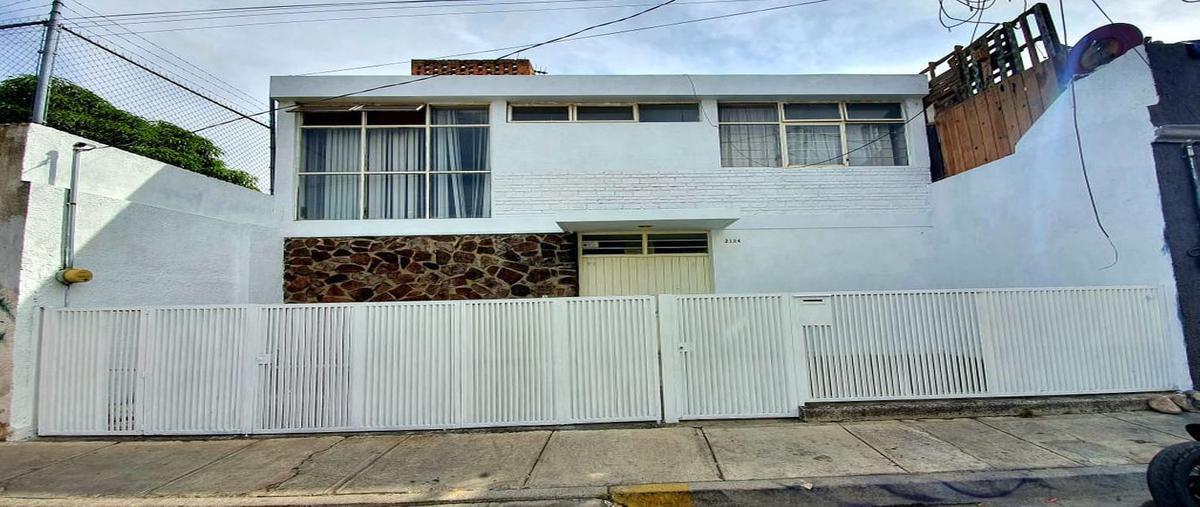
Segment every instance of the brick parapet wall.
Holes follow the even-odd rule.
[[[856,168],[751,169],[731,169],[724,171],[665,172],[659,173],[603,172],[571,173],[569,177],[553,173],[494,173],[493,216],[532,215],[565,211],[594,210],[681,209],[703,207],[737,208],[747,215],[793,214],[857,211],[874,212],[928,212],[929,178],[928,169],[906,167]]]

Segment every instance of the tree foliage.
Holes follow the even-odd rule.
[[[95,93],[66,80],[53,78],[46,121],[47,126],[147,157],[194,172],[256,190],[256,177],[243,171],[230,168],[220,159],[222,152],[212,141],[169,122],[148,120],[118,108]],[[29,121],[36,88],[36,75],[19,75],[0,82],[0,123],[20,123]]]

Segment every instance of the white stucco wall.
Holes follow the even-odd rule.
[[[938,282],[950,286],[1156,284],[1173,285],[1170,260],[1163,234],[1164,224],[1152,150],[1154,134],[1147,107],[1159,101],[1148,67],[1133,54],[1128,54],[1075,83],[1079,126],[1089,174],[1100,218],[1110,234],[1121,257],[1112,267],[1113,254],[1094,218],[1076,148],[1069,88],[1020,140],[1015,154],[931,185],[935,236],[939,258]]]
[[[40,125],[2,127],[28,130],[19,164],[10,164],[2,173],[5,178],[18,177],[27,184],[27,211],[22,233],[15,335],[4,344],[12,347],[12,390],[10,425],[15,438],[30,436],[34,419],[34,381],[36,374],[38,308],[221,303],[278,303],[282,297],[282,243],[272,197],[112,148],[82,153],[76,244],[76,266],[94,271],[94,280],[67,288],[53,279],[61,263],[62,216],[64,199],[69,180],[72,146],[77,141],[90,142]]]

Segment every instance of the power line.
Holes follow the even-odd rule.
[[[524,48],[512,51],[496,58],[496,60],[501,60],[520,52],[530,50],[566,39],[594,29],[615,24],[635,18],[671,4],[678,0],[667,0],[667,1],[630,15],[621,18],[598,24],[589,26],[571,33],[542,42],[537,43]]]
[[[257,109],[259,100],[218,77],[156,43],[117,24],[116,26],[123,28],[128,34],[138,38],[158,50],[162,54],[157,54],[127,37],[104,26],[98,27],[141,51],[142,56],[148,56],[170,67],[188,74],[202,82],[238,96],[235,101],[243,101],[241,105],[245,107],[249,104],[249,110]],[[174,63],[165,58],[162,53],[196,70],[194,71]],[[87,31],[90,35],[103,38],[103,34],[98,34],[85,27],[75,26],[81,30]],[[79,6],[93,13],[100,14],[81,2],[75,1]],[[69,7],[64,5],[64,9],[73,14],[80,14]],[[209,93],[220,96],[225,94],[205,89]],[[121,48],[134,54],[139,52],[126,47]]]
[[[1098,211],[1098,207],[1091,184],[1084,151],[1082,145],[1082,139],[1078,119],[1077,96],[1074,75],[1069,83],[1073,132],[1075,137],[1080,170],[1083,177],[1095,224],[1108,243],[1113,254],[1113,262],[1100,269],[1104,270],[1115,266],[1119,261],[1119,251],[1103,223]],[[1059,0],[1059,6],[1064,44],[1067,39],[1067,23],[1064,4],[1063,0]],[[1099,9],[1099,4],[1093,2]]]
[[[325,8],[305,10],[287,11],[282,12],[276,11],[230,14],[174,14],[142,16],[124,21],[125,25],[155,23],[168,23],[217,19],[258,17],[269,16],[290,16],[315,13],[338,13],[370,11],[453,8],[481,6],[571,3],[592,2],[609,2],[618,0],[534,0],[500,1],[459,0],[452,4],[440,5],[421,4],[417,5],[381,5],[352,8]],[[83,17],[78,20],[101,23],[91,17]]]
[[[6,9],[20,4],[25,3],[32,0],[17,0],[17,1],[0,5],[0,9]]]
[[[563,40],[568,37],[580,34],[593,29],[629,20],[653,11],[677,0],[667,0],[667,1],[652,7],[618,19],[588,26],[565,36],[556,37],[546,41],[528,45],[527,49],[533,48]],[[440,73],[424,76],[406,81],[381,85],[312,101],[312,103],[324,102],[386,88],[401,86],[440,77]],[[252,117],[272,113],[283,108],[274,107],[265,111],[216,123],[189,131],[195,133]]]
[[[1079,164],[1084,181],[1087,194],[1096,225],[1108,243],[1113,255],[1113,262],[1101,269],[1107,269],[1116,265],[1119,261],[1120,256],[1119,251],[1101,219],[1093,190],[1091,184],[1083,148],[1078,118],[1078,111],[1076,100],[1075,80],[1071,80],[1070,85],[1072,120],[1073,127],[1077,148]]]
[[[809,0],[800,2],[781,5],[720,15],[717,15],[633,28],[613,31],[565,39],[558,42],[570,42],[657,29],[728,18],[781,10],[828,2],[833,0]],[[352,67],[325,70],[306,73],[300,75],[313,75],[352,70],[358,70],[410,63],[411,60],[398,61]],[[452,58],[477,55],[510,50],[524,45],[512,46],[475,51],[443,56],[438,58]]]
[[[111,14],[106,17],[117,18],[164,15],[175,15],[193,13],[208,13],[265,10],[326,7],[335,8],[359,5],[404,4],[452,3],[470,0],[378,0],[374,1],[344,2],[334,2],[299,4],[290,4],[255,6],[246,6],[218,8],[164,11],[151,11]]]
[[[619,4],[566,7],[554,7],[519,9],[508,9],[452,12],[433,12],[427,13],[338,17],[332,18],[300,19],[212,25],[190,26],[138,31],[130,33],[144,34],[161,33],[227,28],[281,25],[341,21],[431,17],[486,14],[520,13],[583,10],[610,9],[632,7],[641,7],[657,5],[653,3],[637,3],[633,4]],[[767,0],[695,0],[676,2],[680,5],[687,4],[711,4],[757,2]],[[607,0],[564,0],[569,2],[586,1],[609,1]],[[481,5],[504,5],[508,3],[478,4]],[[150,23],[165,23],[178,21],[147,22]],[[541,2],[525,2],[529,3],[543,3]]]
[[[205,95],[159,72],[133,60],[111,49],[93,41],[75,32],[71,29],[63,26],[61,30],[75,36],[99,49],[125,61],[149,73],[224,109],[239,115],[239,120],[244,119],[249,120],[263,127],[269,126],[255,119],[251,116],[236,110]]]
[[[427,9],[490,6],[511,6],[515,5],[577,3],[613,2],[618,0],[535,0],[482,2],[471,0],[469,2],[455,5],[431,6],[424,5],[412,6],[402,6],[366,7],[354,9],[314,10],[279,13],[275,12],[199,17],[183,17],[171,19],[147,19],[143,18],[125,22],[124,25],[180,23],[185,22],[218,19],[272,16],[293,16],[307,14],[340,13],[364,11],[385,11],[419,9]],[[383,17],[405,17],[403,16],[371,16],[369,17],[352,17],[282,20],[277,23],[316,21],[351,20],[358,19],[373,19]],[[477,13],[508,12],[511,11],[449,11],[419,13],[411,16],[451,15]],[[678,4],[723,3],[758,1],[763,0],[710,0],[695,2],[678,2]],[[620,7],[621,5],[610,5],[582,6],[578,9]],[[183,28],[219,28],[225,26],[244,26],[242,25],[216,25],[202,26]],[[75,18],[77,22],[84,21],[98,25],[107,24],[84,18]],[[523,10],[514,12],[531,12],[535,10]]]

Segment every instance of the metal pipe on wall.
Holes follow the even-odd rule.
[[[56,277],[61,283],[68,284],[86,282],[92,279],[92,274],[89,270],[76,268],[74,264],[76,225],[80,164],[81,153],[96,148],[86,143],[78,142],[73,145],[72,163],[70,175],[70,182],[64,206],[62,249],[61,248],[62,266]]]
[[[1195,206],[1198,214],[1200,214],[1200,173],[1198,173],[1198,165],[1196,161],[1196,145],[1200,143],[1200,125],[1165,125],[1156,128],[1155,137],[1155,142],[1181,145],[1181,155],[1189,171],[1190,180],[1195,200]],[[1196,247],[1188,251],[1191,256],[1196,257],[1200,256],[1200,247]]]

